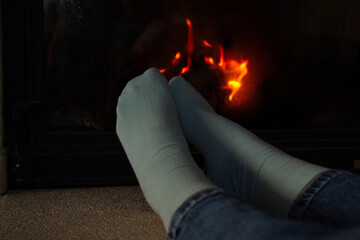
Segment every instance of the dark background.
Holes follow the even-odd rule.
[[[196,49],[192,60],[197,63],[203,54],[200,45],[203,39],[223,45],[226,51],[242,59],[249,59],[249,74],[244,78],[247,100],[238,106],[228,106],[223,100],[226,94],[221,90],[219,80],[215,74],[200,64],[183,76],[201,92],[219,113],[245,126],[269,142],[294,155],[325,166],[354,170],[354,161],[360,159],[359,137],[360,101],[358,95],[360,88],[360,1],[355,0],[279,1],[156,1],[114,0],[92,1],[78,0],[16,1],[4,0],[4,57],[7,118],[7,141],[10,157],[10,188],[58,186],[132,184],[136,183],[133,173],[115,133],[115,110],[117,98],[128,81],[150,67],[168,67],[174,54],[178,51],[184,51],[187,35],[185,19],[190,18],[193,24]],[[177,74],[174,70],[166,73],[168,79]],[[201,158],[196,149],[191,148],[196,159]]]

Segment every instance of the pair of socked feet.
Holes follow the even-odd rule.
[[[117,110],[117,133],[133,168],[145,197],[150,205],[160,216],[167,231],[173,215],[179,206],[194,194],[206,189],[220,187],[226,190],[237,194],[247,201],[273,214],[283,217],[287,216],[292,205],[297,197],[314,178],[326,169],[292,157],[264,142],[248,131],[237,124],[217,114],[202,96],[188,83],[182,77],[175,77],[169,83],[157,69],[152,68],[130,81],[124,89],[118,101]],[[186,141],[185,136],[199,149],[204,156],[208,167],[208,178],[196,164],[191,155]]]

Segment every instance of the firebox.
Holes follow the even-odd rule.
[[[148,1],[142,0],[45,0],[19,1],[3,0],[4,34],[4,67],[6,114],[6,146],[8,150],[9,188],[130,184],[136,184],[136,179],[115,132],[117,99],[127,82],[150,67],[157,67],[168,79],[180,75],[193,85],[209,102],[218,113],[244,126],[266,141],[295,156],[327,167],[358,171],[360,162],[360,0],[285,1],[211,0],[206,1],[180,0],[169,1],[159,0]],[[194,158],[201,162],[201,154],[190,144]]]

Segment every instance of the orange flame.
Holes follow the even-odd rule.
[[[248,71],[247,67],[248,61],[248,60],[241,62],[239,62],[235,60],[230,60],[225,62],[224,68],[222,68],[224,75],[225,73],[225,78],[229,78],[227,80],[228,88],[232,91],[228,98],[230,102],[233,100],[234,95],[238,92],[242,85],[242,81],[245,76],[247,75]]]
[[[194,49],[194,42],[193,35],[192,24],[190,20],[188,19],[186,19],[186,21],[188,28],[188,34],[187,51],[188,55],[191,55],[193,53]]]
[[[190,71],[191,63],[191,56],[194,50],[194,42],[193,35],[192,24],[190,20],[188,19],[186,19],[186,21],[188,28],[188,37],[186,49],[187,51],[187,66],[183,68],[182,69],[180,75],[181,75],[189,71]]]
[[[211,49],[212,45],[205,40],[203,40],[203,42],[206,47],[210,47]]]
[[[229,96],[229,101],[232,101],[233,97],[237,91],[238,91],[241,86],[241,83],[236,81],[229,81],[228,84],[229,88],[233,89],[232,90],[231,94]]]
[[[231,92],[228,98],[230,102],[233,100],[235,94],[238,92],[242,85],[242,81],[245,76],[247,75],[248,71],[247,67],[248,61],[248,60],[241,62],[232,59],[228,60],[225,60],[223,47],[220,45],[218,45],[219,51],[219,61],[216,65],[212,57],[205,57],[204,59],[205,63],[209,64],[215,69],[219,72],[220,72],[227,82],[227,86],[224,88],[227,88],[231,90]],[[204,40],[204,45],[206,41]]]
[[[206,57],[204,58],[205,62],[206,63],[207,63],[211,65],[215,65],[215,63],[212,57]]]
[[[218,64],[219,67],[223,67],[224,65],[224,55],[223,48],[220,44],[219,46],[220,56],[220,60]]]
[[[179,53],[178,51],[172,61],[172,65],[174,66],[174,65],[178,64],[181,57],[180,51]]]
[[[216,70],[223,80],[224,79],[226,81],[227,85],[223,87],[232,90],[228,97],[229,102],[233,102],[234,97],[241,87],[243,78],[248,74],[247,63],[248,65],[248,60],[243,61],[239,61],[232,59],[226,59],[224,52],[223,46],[219,44],[217,46],[219,50],[219,60],[216,64],[213,57],[203,57],[206,64],[210,65],[210,67]],[[186,23],[188,28],[188,35],[186,47],[187,63],[186,67],[182,67],[180,75],[190,71],[192,62],[191,61],[191,57],[194,51],[194,44],[193,29],[191,21],[188,19],[186,19]],[[174,66],[178,64],[183,56],[180,52],[177,52],[172,60],[172,65]],[[203,43],[205,47],[213,48],[213,45],[203,39]],[[164,73],[167,69],[165,68],[160,70],[161,73]]]

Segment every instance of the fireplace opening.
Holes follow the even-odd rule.
[[[359,18],[353,8],[358,5],[356,1],[340,9],[336,8],[337,1],[318,6],[315,4],[274,2],[261,4],[244,1],[217,1],[205,2],[181,1],[166,3],[159,1],[148,3],[141,1],[108,1],[99,3],[79,1],[45,1],[44,11],[45,15],[44,21],[46,37],[45,45],[47,78],[53,84],[49,94],[54,106],[52,118],[54,122],[63,120],[77,122],[81,125],[113,131],[115,118],[113,110],[118,96],[126,82],[150,67],[168,68],[177,52],[182,54],[176,67],[167,70],[164,74],[169,78],[178,74],[180,69],[185,68],[188,56],[192,59],[191,69],[182,75],[200,91],[218,112],[253,129],[298,129],[358,127],[360,107],[360,98],[356,97],[359,89],[359,31],[357,25]],[[200,44],[205,40],[216,47],[222,46],[226,53],[234,59],[248,60],[248,73],[243,82],[243,86],[234,97],[243,98],[240,104],[226,104],[224,96],[229,93],[221,89],[223,85],[218,75],[205,66],[203,59],[211,49]],[[188,32],[186,19],[190,19],[192,25],[193,51],[190,57],[186,51]],[[220,59],[217,53],[209,53],[215,59]]]
[[[99,1],[37,0],[32,3],[4,1],[5,32],[10,34],[4,39],[8,47],[5,51],[5,74],[9,116],[7,120],[9,127],[8,140],[13,186],[112,184],[135,182],[133,174],[115,134],[116,110],[117,99],[127,82],[150,67],[158,67],[169,80],[174,76],[181,75],[205,97],[218,113],[242,125],[261,137],[291,154],[319,164],[356,171],[354,164],[360,157],[359,144],[360,130],[360,70],[360,1],[350,0],[345,4],[339,0],[310,2],[296,1],[236,1],[232,0],[190,1],[147,1],[109,0]],[[194,155],[200,157],[196,150],[192,148]]]

